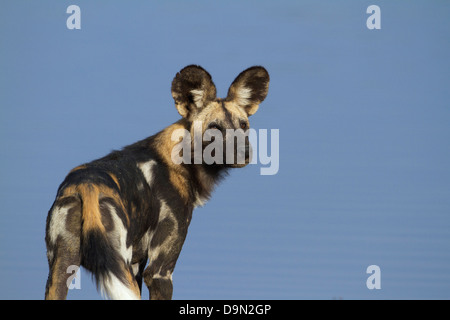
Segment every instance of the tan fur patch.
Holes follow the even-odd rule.
[[[119,189],[120,191],[120,186],[117,176],[112,173],[109,173],[108,171],[108,175],[112,178]]]
[[[197,121],[201,121],[202,123],[202,131],[204,132],[208,123],[215,119],[213,118],[218,118],[218,117],[221,113],[222,119],[224,116],[223,112],[219,109],[221,109],[220,106],[217,102],[213,102],[208,105],[208,106],[204,108],[201,112],[194,120]]]
[[[155,145],[154,146],[158,153],[161,157],[164,163],[168,166],[169,172],[169,177],[170,181],[179,193],[183,199],[187,202],[189,201],[189,194],[188,190],[189,186],[188,179],[188,174],[185,168],[180,165],[174,164],[171,158],[171,154],[174,147],[178,142],[171,139],[173,131],[177,129],[183,129],[190,130],[187,126],[187,122],[185,119],[181,119],[181,120],[164,129],[155,141]]]
[[[79,170],[85,169],[86,167],[85,165],[81,165],[79,166],[78,166],[72,169],[69,173],[72,173]]]
[[[127,282],[130,284],[130,289],[135,293],[136,297],[140,297],[141,295],[139,287],[137,283],[129,270],[124,270]]]
[[[62,197],[59,199],[63,199],[67,197],[71,197],[78,194],[82,201],[82,209],[83,229],[88,230],[95,228],[100,229],[103,233],[105,229],[101,221],[101,216],[99,204],[99,199],[107,197],[112,198],[117,205],[122,209],[126,216],[128,227],[130,223],[129,217],[121,198],[118,193],[114,190],[105,186],[86,183],[78,185],[72,185],[65,188]]]
[[[52,279],[52,282],[49,288],[47,294],[45,298],[48,300],[54,300],[58,299],[57,289],[58,289],[57,285],[58,283],[57,279],[54,278],[59,276],[59,274],[57,273],[55,273]],[[56,256],[53,267],[54,270],[58,270],[61,268],[59,267],[61,258],[57,257]]]
[[[195,121],[202,121],[202,131],[204,132],[209,124],[213,121],[217,121],[224,120],[226,117],[225,113],[220,103],[216,102],[212,102],[200,113],[198,117],[195,118]],[[225,107],[230,114],[232,115],[234,124],[236,127],[238,124],[235,119],[243,119],[247,120],[248,116],[245,110],[239,105],[232,101],[225,101]]]
[[[225,105],[226,107],[229,111],[231,113],[238,116],[238,118],[243,119],[247,119],[247,114],[244,109],[237,104],[233,102],[226,102]]]
[[[83,228],[86,232],[92,229],[98,229],[102,232],[105,232],[105,228],[102,223],[101,219],[101,215],[99,205],[99,196],[100,192],[98,186],[91,184],[82,184],[77,187],[77,189],[82,199],[82,210],[83,224]]]

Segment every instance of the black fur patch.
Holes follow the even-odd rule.
[[[98,289],[100,279],[108,279],[111,273],[117,277],[122,282],[126,285],[128,284],[127,280],[123,271],[127,268],[123,260],[109,242],[105,233],[103,233],[99,230],[93,229],[86,233],[81,238],[81,244],[80,248],[81,258],[81,264],[95,276],[96,285]]]

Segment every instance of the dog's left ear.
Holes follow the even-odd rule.
[[[180,115],[186,118],[190,118],[202,110],[208,103],[216,98],[216,88],[209,73],[201,67],[196,65],[189,65],[177,73],[172,83],[172,95],[175,101],[176,107]]]
[[[255,113],[258,109],[260,103],[264,100],[267,95],[269,86],[270,78],[266,69],[260,66],[255,66],[247,69],[240,73],[230,86],[228,93],[227,100],[235,102],[245,110],[249,116]]]

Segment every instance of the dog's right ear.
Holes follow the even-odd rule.
[[[267,95],[269,86],[270,78],[266,68],[259,66],[253,66],[240,73],[230,86],[228,93],[227,100],[231,100],[234,101],[245,110],[248,116],[253,115],[258,109],[260,103],[264,100]]]
[[[209,73],[200,66],[193,65],[189,65],[177,73],[172,83],[172,95],[175,101],[176,108],[181,116],[189,119],[202,110],[208,103],[216,98],[216,88]]]

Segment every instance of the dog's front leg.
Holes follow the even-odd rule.
[[[163,276],[157,275],[152,275],[148,272],[144,272],[144,279],[149,291],[149,295],[151,300],[172,300],[173,289],[172,278],[172,274]]]

